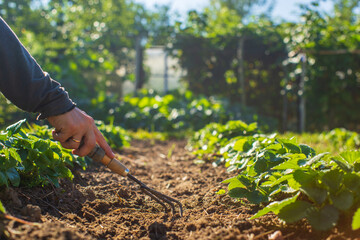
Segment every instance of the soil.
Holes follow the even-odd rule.
[[[1,198],[9,214],[25,220],[38,223],[32,225],[19,223],[15,221],[5,221],[6,237],[2,235],[1,239],[47,239],[75,240],[86,239],[149,239],[153,240],[176,239],[222,239],[226,240],[237,239],[267,239],[271,240],[294,239],[360,239],[360,233],[352,231],[347,228],[340,229],[336,228],[328,232],[314,232],[305,221],[290,225],[286,225],[274,215],[270,214],[254,220],[248,220],[259,208],[244,201],[235,201],[227,196],[215,194],[219,189],[227,187],[221,181],[234,175],[234,173],[227,173],[224,167],[213,167],[211,163],[195,164],[196,160],[185,148],[186,140],[153,141],[137,140],[132,142],[131,146],[120,151],[119,158],[130,169],[130,173],[149,186],[180,201],[185,209],[181,218],[178,207],[174,216],[170,211],[165,213],[162,206],[141,192],[137,184],[128,179],[115,174],[100,164],[94,163],[85,171],[81,170],[74,170],[74,181],[62,180],[60,189],[50,185],[43,188],[37,188],[27,189],[23,188],[3,189]]]

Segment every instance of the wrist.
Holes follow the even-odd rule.
[[[36,119],[39,120],[47,119],[48,118],[57,116],[62,115],[66,113],[71,111],[76,108],[76,104],[75,103],[71,103],[73,104],[68,108],[66,109],[62,112],[58,114],[54,115],[47,115],[43,113],[40,113],[37,117]]]

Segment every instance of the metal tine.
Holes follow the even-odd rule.
[[[177,203],[179,205],[180,211],[180,216],[182,216],[182,207],[181,203],[177,200],[170,197],[155,190],[148,187],[147,186],[147,190],[151,192],[151,193],[155,195],[159,198],[166,202],[170,205],[171,205],[173,212],[174,215],[175,211],[175,207],[173,202]]]
[[[139,184],[141,188],[141,190],[155,200],[167,209],[165,205],[162,201],[166,202],[167,203],[171,206],[172,210],[172,213],[175,214],[175,206],[173,202],[177,203],[179,205],[180,211],[180,215],[181,217],[183,212],[182,208],[182,204],[177,200],[159,192],[155,190],[150,188],[143,183],[139,180],[130,174],[126,175],[132,180]]]
[[[164,203],[155,195],[145,189],[146,188],[141,187],[140,189],[146,194],[152,198],[152,199],[156,201],[160,204],[165,208],[165,212],[167,212],[168,209]]]
[[[158,192],[152,189],[147,187],[146,189],[145,187],[146,190],[154,195],[158,198],[169,204],[171,206],[173,215],[175,214],[175,205],[171,202],[172,201],[168,199],[169,197]]]

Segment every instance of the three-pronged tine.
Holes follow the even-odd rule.
[[[170,205],[172,210],[173,215],[174,215],[176,211],[174,202],[175,203],[179,205],[179,213],[182,218],[183,211],[182,206],[182,205],[179,201],[166,195],[148,187],[142,182],[130,174],[128,174],[127,177],[140,185],[142,191],[160,204],[165,208],[165,211],[167,211],[167,208],[164,202]]]

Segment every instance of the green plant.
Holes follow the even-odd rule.
[[[228,186],[228,193],[230,197],[240,200],[246,198],[250,203],[265,206],[251,218],[257,218],[269,212],[273,212],[286,222],[291,223],[306,218],[314,229],[321,230],[327,230],[333,227],[342,219],[352,219],[352,226],[354,230],[360,227],[359,219],[360,195],[360,151],[346,151],[337,156],[331,156],[328,152],[316,154],[315,150],[306,144],[297,144],[294,139],[280,138],[275,134],[268,135],[256,133],[247,135],[240,131],[233,135],[222,138],[223,134],[229,136],[227,129],[233,124],[229,122],[227,125],[215,128],[210,125],[194,134],[193,141],[194,153],[200,155],[213,152],[215,164],[223,164],[231,171],[235,171],[237,175],[224,181]],[[220,190],[217,194],[225,194],[226,190]],[[206,147],[201,149],[202,145]],[[210,146],[210,150],[206,149]]]
[[[85,159],[73,155],[70,150],[63,149],[60,144],[49,139],[44,139],[36,135],[36,128],[42,129],[38,133],[43,137],[49,135],[47,127],[37,127],[33,126],[30,130],[22,127],[26,120],[24,119],[6,128],[6,132],[0,132],[0,185],[11,185],[16,187],[22,185],[28,186],[43,185],[49,183],[59,186],[58,179],[63,178],[73,179],[73,175],[69,168],[77,164],[84,168],[86,167],[87,163]]]
[[[96,121],[96,125],[103,135],[105,139],[112,149],[119,149],[124,146],[129,146],[130,137],[126,130],[118,126],[110,125],[106,125],[101,121]]]

